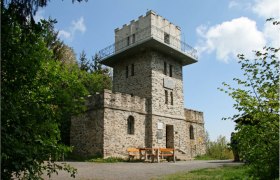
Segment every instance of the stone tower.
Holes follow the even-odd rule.
[[[180,28],[152,11],[148,11],[145,16],[141,16],[120,28],[115,29],[115,43],[99,52],[99,56],[102,64],[109,66],[113,68],[113,91],[106,90],[102,93],[93,95],[89,98],[87,113],[72,118],[71,131],[70,137],[71,145],[75,146],[74,152],[84,155],[89,155],[100,154],[104,157],[114,156],[127,157],[126,149],[129,147],[167,147],[174,148],[184,155],[188,159],[205,152],[204,135],[204,126],[203,113],[193,110],[185,109],[184,106],[182,70],[183,66],[197,62],[196,50],[186,44],[180,40],[181,31]]]
[[[166,117],[185,120],[184,111],[183,92],[182,69],[183,66],[197,62],[196,51],[192,48],[180,40],[181,31],[180,28],[152,11],[148,11],[145,16],[140,16],[137,21],[133,20],[128,24],[122,25],[124,27],[115,29],[115,43],[112,54],[105,51],[101,52],[105,57],[102,63],[113,68],[113,92],[119,92],[138,96],[143,98],[147,98],[148,102],[147,109],[150,115],[148,122],[153,124],[152,121],[157,122],[158,117]],[[152,146],[157,143],[152,142],[147,143]],[[153,137],[148,139],[152,141]],[[146,125],[151,127],[151,124]],[[150,131],[153,132],[152,128]]]

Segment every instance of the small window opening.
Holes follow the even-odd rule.
[[[132,43],[135,43],[135,34],[133,34],[132,37]]]
[[[165,104],[168,104],[168,92],[169,91],[165,90]]]
[[[133,116],[129,116],[127,120],[127,130],[128,134],[134,134],[134,123],[135,125],[134,117]]]
[[[129,71],[129,67],[127,65],[126,67],[126,78],[128,78]]]
[[[173,66],[171,65],[169,65],[169,76],[172,77],[173,75],[173,71],[172,73]]]
[[[168,33],[164,33],[164,42],[168,44],[170,44],[170,35]]]
[[[190,135],[190,139],[194,139],[194,130],[192,125],[190,125],[189,130]]]
[[[173,105],[173,92],[170,92],[170,97],[171,105]]]
[[[167,75],[167,64],[168,63],[164,62],[164,74]]]
[[[132,64],[131,67],[131,76],[134,76],[134,64]]]
[[[127,40],[127,46],[129,46],[130,42],[130,37],[128,35]]]

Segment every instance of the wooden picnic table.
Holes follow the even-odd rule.
[[[153,163],[155,159],[155,157],[158,163],[159,163],[161,158],[168,157],[166,158],[172,157],[174,163],[176,161],[175,154],[175,149],[173,148],[161,148],[155,147],[151,148],[141,147],[139,148],[130,148],[128,149],[129,155],[129,159],[132,158],[133,158],[137,155],[134,153],[138,152],[137,153],[139,152],[139,159],[142,160],[146,161],[151,160]],[[132,153],[134,154],[129,154]]]
[[[144,161],[148,160],[150,157],[153,163],[154,162],[154,158],[157,157],[157,162],[159,162],[159,148],[139,148],[139,152],[140,160],[144,159]]]

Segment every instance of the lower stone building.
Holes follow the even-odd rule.
[[[147,112],[147,106],[149,102],[146,98],[142,98],[128,94],[117,93],[113,93],[109,90],[104,90],[103,93],[92,95],[87,102],[88,109],[86,113],[72,118],[70,139],[71,143],[74,147],[74,153],[84,156],[94,156],[96,155],[104,157],[118,157],[127,158],[127,148],[132,147],[171,147],[177,150],[176,154],[179,159],[191,159],[198,155],[205,154],[205,135],[203,113],[201,112],[189,109],[184,109],[185,119],[173,118],[166,116],[152,115]]]

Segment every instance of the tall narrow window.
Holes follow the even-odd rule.
[[[133,34],[132,37],[132,43],[135,43],[135,34]]]
[[[170,43],[170,35],[168,33],[164,33],[164,42],[168,44]]]
[[[164,62],[164,74],[167,75],[167,64],[168,63]]]
[[[190,139],[194,139],[194,130],[192,125],[190,125],[189,130],[190,135]]]
[[[173,74],[172,73],[173,66],[171,65],[169,65],[169,75],[171,78]]]
[[[170,92],[170,102],[171,100],[170,104],[173,105],[173,92]]]
[[[132,64],[131,67],[131,76],[134,76],[134,64]]]
[[[127,120],[127,133],[130,134],[134,134],[134,123],[135,125],[134,117],[133,116],[129,116]]]
[[[168,104],[168,92],[169,91],[165,90],[165,104]]]
[[[129,68],[130,67],[126,66],[126,78],[128,78],[129,72]]]
[[[128,35],[127,40],[127,46],[129,46],[130,42],[130,37]]]

